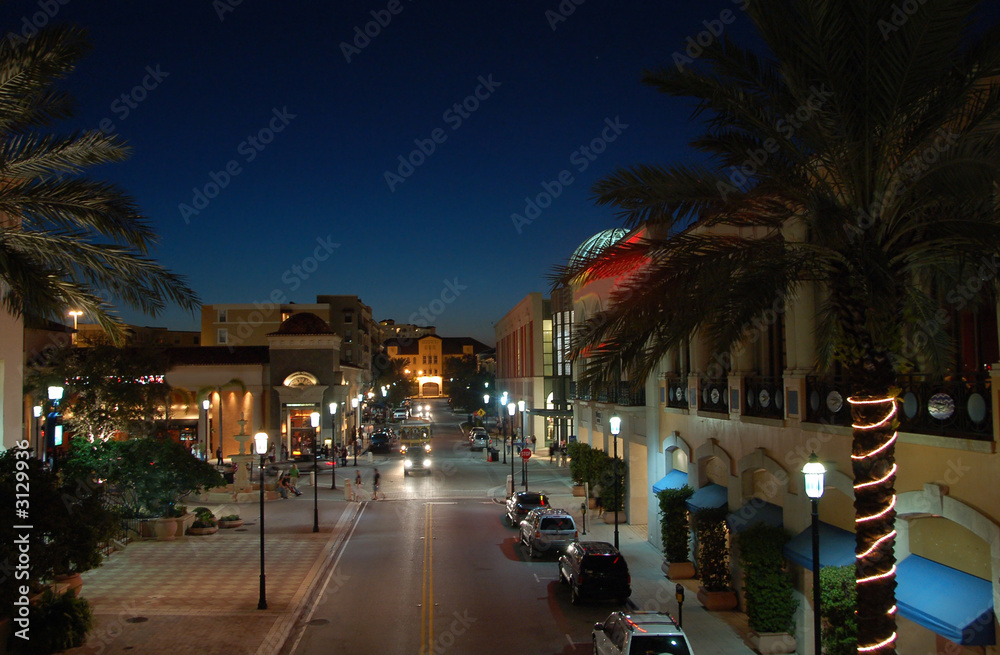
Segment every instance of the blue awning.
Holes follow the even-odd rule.
[[[727,522],[732,531],[741,532],[749,527],[758,523],[763,523],[775,527],[783,527],[783,508],[756,498],[752,498],[738,510],[728,515]]]
[[[657,493],[666,489],[679,489],[687,484],[688,476],[685,472],[678,470],[671,470],[667,475],[662,478],[652,486],[652,492]]]
[[[896,596],[898,611],[900,615],[958,644],[979,646],[995,644],[993,603],[991,582],[916,555],[911,555],[898,563]]]
[[[726,506],[728,502],[728,492],[726,488],[717,484],[709,484],[695,491],[693,495],[686,501],[686,505],[689,510],[693,512],[704,509],[712,509]]]
[[[820,546],[820,566],[843,566],[855,563],[855,556],[856,534],[824,522],[819,522],[818,527]],[[811,571],[813,564],[812,555],[812,531],[810,526],[791,539],[784,547],[784,553],[785,557]]]

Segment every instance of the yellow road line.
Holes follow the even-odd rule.
[[[424,563],[423,569],[421,599],[421,644],[420,651],[421,655],[433,653],[433,587],[432,508],[431,504],[425,504]]]

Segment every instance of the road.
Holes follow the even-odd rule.
[[[388,501],[367,501],[353,522],[304,626],[291,636],[289,652],[296,655],[388,653],[502,653],[506,655],[526,653],[573,655],[591,652],[591,627],[618,607],[612,604],[575,607],[570,604],[568,591],[558,583],[555,557],[530,561],[516,542],[516,531],[504,524],[502,506],[491,499],[500,496],[511,466],[486,462],[484,453],[471,453],[457,423],[462,417],[451,415],[444,400],[432,404],[435,419],[434,474],[403,477],[401,459],[393,455],[379,468]],[[542,476],[531,487],[545,490],[546,481]],[[520,479],[520,462],[515,466]]]

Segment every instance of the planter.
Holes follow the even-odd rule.
[[[625,511],[614,512],[606,511],[603,515],[603,521],[607,524],[615,525],[617,516],[617,522],[619,525],[627,523],[627,517]]]
[[[183,537],[184,535],[194,522],[196,517],[193,513],[189,512],[176,519],[177,526],[176,537]]]
[[[692,579],[696,577],[696,572],[694,564],[688,561],[680,562],[668,562],[664,561],[661,568],[668,578],[672,580]]]
[[[575,485],[571,487],[572,491],[572,495],[576,497],[581,497],[585,496],[585,489],[584,485]]]
[[[177,519],[173,518],[158,518],[153,521],[155,534],[158,541],[167,541],[176,539],[177,525]]]
[[[737,607],[737,597],[735,591],[730,590],[724,591],[709,591],[704,589],[704,587],[699,587],[697,594],[697,598],[702,605],[709,611],[721,611],[732,610]]]
[[[218,530],[218,526],[213,526],[209,527],[194,527],[188,528],[188,535],[201,536],[210,535],[216,533]]]
[[[796,641],[794,636],[788,633],[781,632],[759,633],[751,631],[748,636],[750,647],[762,655],[792,653],[796,652]]]
[[[232,521],[224,521],[220,520],[218,523],[218,527],[222,529],[226,529],[237,528],[243,525],[243,519]]]
[[[79,592],[83,585],[83,581],[80,573],[74,573],[72,574],[67,574],[55,575],[53,578],[53,584],[54,590],[61,591],[70,592],[79,597]]]
[[[142,539],[156,539],[155,524],[155,519],[139,519],[139,534]]]

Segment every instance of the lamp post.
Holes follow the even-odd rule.
[[[312,412],[310,415],[311,425],[314,429],[313,438],[313,451],[314,465],[312,473],[313,475],[314,501],[314,520],[313,533],[319,532],[318,515],[318,467],[317,434],[320,423],[320,412]]]
[[[71,343],[75,345],[77,341],[78,317],[82,315],[83,312],[79,310],[71,310],[67,313],[73,318],[73,328],[74,332],[71,338]]]
[[[204,456],[204,460],[207,461],[211,455],[211,444],[210,440],[211,428],[209,413],[210,406],[210,402],[207,398],[202,401],[202,407],[205,414],[205,437]]]
[[[824,484],[825,468],[813,451],[809,460],[802,468],[805,480],[805,487],[806,495],[811,499],[812,513],[812,557],[814,621],[814,653],[818,655],[822,652],[821,623],[820,565],[818,503],[824,492]]]
[[[510,460],[511,468],[511,487],[510,492],[513,493],[514,481],[514,457],[513,446],[514,442],[513,427],[513,418],[516,408],[515,402],[509,402],[507,407],[511,429],[511,456]]]
[[[518,411],[520,412],[519,421],[521,429],[521,447],[525,449],[527,444],[526,435],[525,424],[524,420],[526,404],[524,400],[518,400],[517,405]],[[522,457],[522,485],[526,488],[527,484],[526,475],[526,462]]]
[[[498,400],[497,415],[498,429],[498,433],[502,431],[504,441],[502,449],[503,451],[503,463],[506,464],[506,456],[507,452],[506,439],[506,425],[503,420],[501,407],[505,407],[507,403],[507,394],[505,391]]]
[[[357,455],[358,445],[360,438],[359,436],[360,432],[359,428],[360,422],[360,417],[359,398],[354,396],[351,401],[352,408],[356,409],[356,416],[355,433],[353,446],[354,456],[354,461],[353,465],[357,467]]]
[[[266,594],[265,571],[265,536],[264,513],[264,494],[265,490],[263,470],[264,472],[264,460],[268,447],[268,436],[266,432],[258,432],[254,437],[255,451],[259,455],[261,471],[259,504],[260,502],[260,563],[259,586],[259,599],[257,609],[262,610],[267,610]]]
[[[59,425],[59,403],[63,396],[64,390],[62,386],[55,385],[47,387],[47,395],[53,406],[51,411],[46,417],[45,430],[46,450],[51,439],[53,451],[52,462],[52,471],[56,472],[56,467],[55,447],[61,444],[61,425]],[[59,438],[59,443],[57,443],[57,435]]]
[[[32,411],[34,419],[32,422],[32,428],[33,432],[32,437],[32,442],[36,457],[36,459],[44,459],[44,449],[40,443],[41,424],[40,419],[43,409],[41,405],[34,405]]]
[[[338,402],[332,402],[328,404],[331,415],[332,429],[331,433],[332,435],[332,467],[331,472],[332,476],[331,489],[336,491],[336,470],[338,450],[336,434],[337,430],[336,419],[336,414],[338,407]]]
[[[621,417],[614,413],[609,420],[610,429],[613,437],[613,458],[612,462],[614,478],[613,487],[614,519],[614,545],[616,549],[619,547],[619,539],[618,516],[619,500],[618,496],[619,486],[619,470],[618,461],[617,442],[621,427]]]

